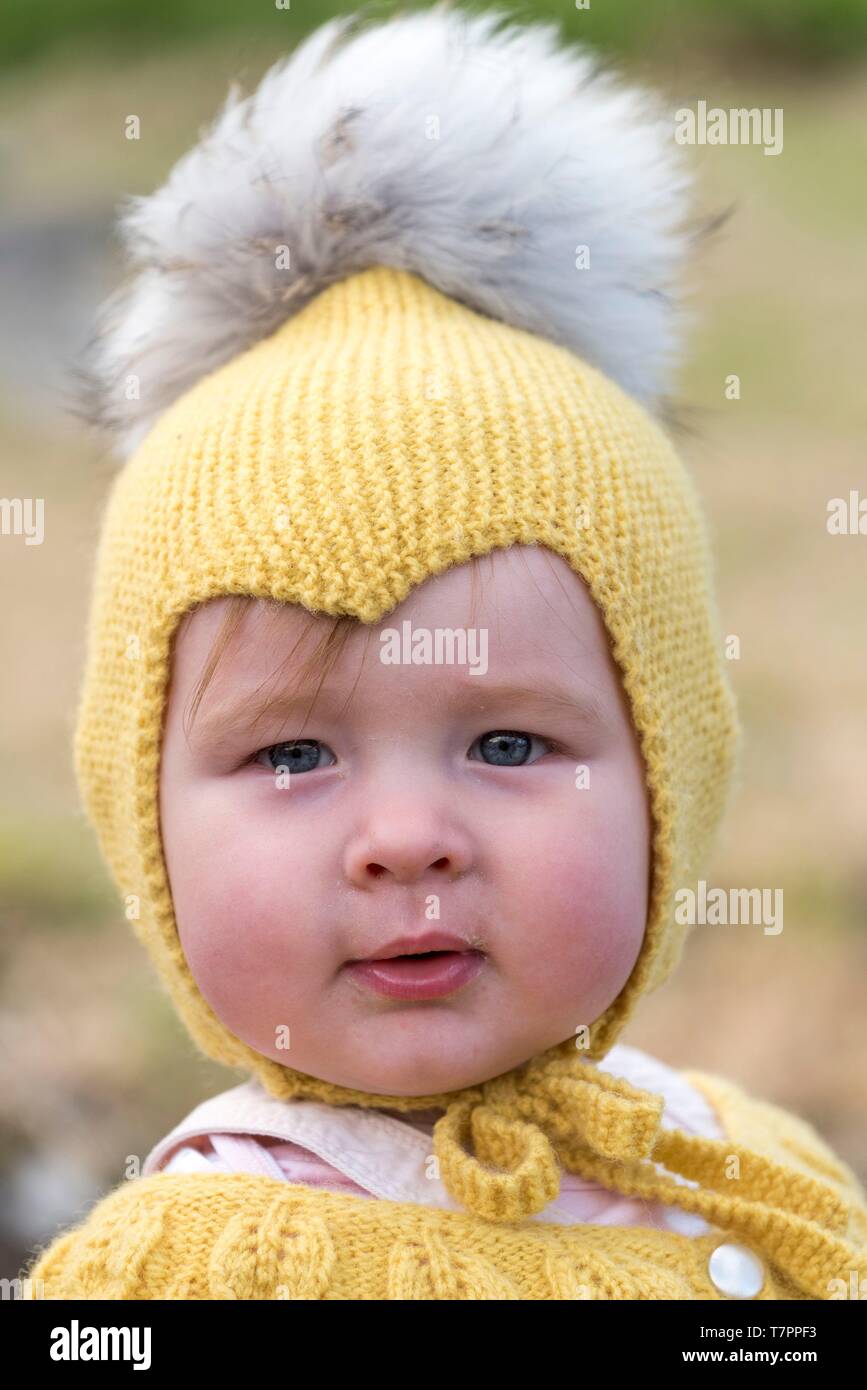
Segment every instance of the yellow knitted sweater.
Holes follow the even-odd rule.
[[[713,1229],[696,1238],[650,1227],[540,1224],[513,1214],[527,1203],[526,1184],[501,1182],[457,1146],[454,1134],[435,1134],[435,1148],[470,1210],[465,1213],[341,1194],[246,1174],[161,1174],[125,1183],[103,1199],[84,1220],[42,1252],[28,1273],[28,1297],[56,1299],[498,1299],[701,1300],[737,1296],[737,1289],[724,1291],[713,1275],[712,1254],[722,1246],[746,1246],[762,1265],[763,1282],[756,1298],[773,1300],[846,1298],[867,1276],[867,1198],[857,1179],[806,1123],[717,1076],[691,1070],[683,1074],[716,1108],[726,1138],[711,1140],[658,1129],[659,1100],[613,1078],[587,1091],[575,1108],[582,1122],[560,1127],[557,1149],[562,1164],[621,1193],[659,1199],[704,1216]],[[470,1121],[482,1152],[502,1162],[511,1139],[507,1114],[485,1104]],[[563,1071],[558,1081],[528,1077],[519,1109],[553,1132],[551,1098],[575,1079]],[[669,1173],[685,1176],[694,1186],[676,1183]]]

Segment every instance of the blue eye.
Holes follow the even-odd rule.
[[[319,751],[328,747],[317,740],[298,739],[269,746],[257,753],[255,761],[263,754],[267,757],[271,770],[275,772],[282,768],[287,768],[291,774],[298,772],[308,772],[319,768]],[[328,750],[333,760],[334,755]]]
[[[526,765],[533,742],[536,736],[516,731],[497,730],[489,732],[476,741],[480,747],[492,754],[492,765],[505,767]],[[550,748],[555,746],[546,740],[538,739],[539,743],[548,743]]]

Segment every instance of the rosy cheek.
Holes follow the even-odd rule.
[[[588,816],[559,816],[550,823],[543,844],[539,842],[530,878],[534,879],[538,922],[550,947],[562,950],[562,958],[575,966],[600,967],[610,961],[615,968],[634,959],[644,930],[646,909],[646,861],[632,824],[621,815],[622,802],[615,795],[588,807]]]

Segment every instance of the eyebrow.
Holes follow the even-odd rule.
[[[587,683],[581,691],[568,689],[548,680],[536,687],[511,681],[486,683],[484,678],[468,677],[436,703],[449,711],[476,706],[481,710],[492,704],[514,702],[538,709],[542,714],[566,716],[583,723],[594,723],[606,728],[610,723],[610,716],[595,688]],[[287,721],[314,698],[312,690],[305,689],[296,691],[287,690],[274,695],[230,701],[209,710],[197,722],[192,738],[195,743],[207,746],[253,729],[260,718],[267,713],[274,719]],[[317,693],[312,708],[336,712],[347,704],[348,699],[324,688]]]

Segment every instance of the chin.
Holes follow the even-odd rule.
[[[499,1071],[475,1072],[465,1068],[427,1067],[408,1068],[405,1062],[401,1066],[390,1069],[372,1064],[369,1073],[361,1072],[347,1073],[333,1079],[335,1083],[367,1094],[408,1098],[443,1094],[478,1085],[496,1075]]]

